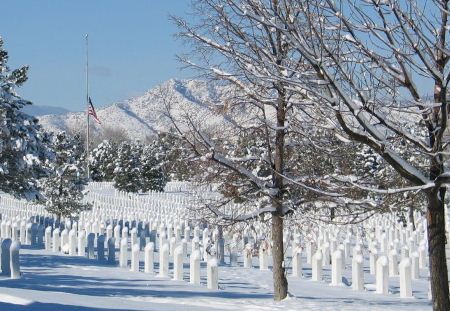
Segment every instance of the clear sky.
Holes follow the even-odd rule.
[[[175,59],[175,55],[182,51],[182,44],[172,36],[178,30],[168,19],[169,14],[183,16],[189,9],[190,0],[1,0],[0,11],[0,34],[3,38],[10,57],[9,66],[14,69],[21,65],[30,65],[29,79],[18,92],[25,98],[38,105],[58,106],[75,111],[84,109],[85,101],[85,34],[89,33],[90,88],[94,106],[103,106],[141,94],[155,85],[171,78],[187,78],[188,72],[179,71],[180,65]]]

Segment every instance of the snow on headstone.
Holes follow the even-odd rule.
[[[324,266],[328,266],[330,263],[330,243],[326,242],[325,242],[322,247],[322,255],[323,261],[322,265]]]
[[[183,250],[181,245],[180,245],[175,248],[173,258],[174,256],[174,274],[173,279],[175,280],[182,281],[183,279]]]
[[[61,233],[61,251],[64,253],[68,253],[69,249],[69,233],[67,229],[64,229]]]
[[[148,242],[144,250],[144,271],[147,273],[153,273],[154,265],[154,243],[152,242]]]
[[[243,253],[244,261],[244,268],[252,268],[252,250],[250,244],[247,244],[245,248],[244,249],[244,255]]]
[[[169,275],[169,247],[168,243],[166,243],[161,247],[160,251],[159,268],[159,272],[158,276],[161,277],[168,277]]]
[[[51,243],[52,227],[50,226],[48,226],[45,231],[45,249],[47,250],[51,250]]]
[[[21,246],[19,241],[13,241],[10,247],[10,271],[11,279],[19,279],[21,275],[20,270],[20,259],[19,261],[20,253],[20,248]]]
[[[20,240],[21,244],[26,244],[26,223],[23,219],[20,224]]]
[[[193,284],[200,284],[200,263],[201,255],[199,250],[196,250],[191,254],[190,259],[190,283]]]
[[[411,274],[411,259],[409,258],[404,258],[400,263],[399,267],[400,279],[400,298],[408,298],[412,297],[412,293]]]
[[[417,252],[413,252],[411,255],[411,275],[413,280],[419,279],[420,277],[419,259],[419,255]]]
[[[191,246],[191,252],[192,254],[195,250],[199,250],[199,239],[198,237],[194,237],[194,239],[192,239]]]
[[[369,254],[369,273],[373,275],[376,274],[376,270],[377,266],[376,264],[378,257],[378,252],[376,248],[371,248]]]
[[[181,241],[181,244],[183,252],[183,257],[187,256],[187,241],[184,237]]]
[[[217,290],[218,288],[218,263],[216,258],[213,258],[207,261],[207,288],[213,290]]]
[[[186,226],[186,227],[184,231],[184,240],[185,238],[187,242],[190,242],[190,230],[189,226]]]
[[[11,238],[14,242],[15,241],[19,239],[19,225],[16,220],[12,223],[11,232]]]
[[[53,231],[53,241],[52,246],[53,244],[53,252],[59,252],[61,247],[60,236],[60,230],[61,229],[57,228]]]
[[[72,229],[71,229],[69,233],[69,255],[71,256],[75,256],[76,254],[77,241],[76,230]]]
[[[312,259],[314,255],[315,251],[314,250],[314,243],[311,241],[307,241],[306,244],[306,252],[307,264],[311,264],[312,263]]]
[[[85,256],[86,246],[86,232],[85,230],[81,230],[78,235],[78,256]]]
[[[317,250],[314,255],[312,259],[312,280],[315,281],[322,281],[322,270],[323,256],[321,250]]]
[[[126,268],[128,264],[128,241],[126,237],[125,237],[121,239],[119,253],[119,266],[122,268]]]
[[[292,271],[293,277],[300,278],[302,277],[302,261],[301,254],[302,250],[301,248],[297,246],[298,247],[294,248],[292,259]]]
[[[134,228],[130,231],[131,239],[131,245],[133,245],[133,246],[138,243],[137,236],[137,230],[138,229]]]
[[[419,265],[420,269],[425,269],[427,266],[427,259],[425,243],[421,243],[418,249],[419,257]]]
[[[139,256],[140,250],[139,243],[138,245],[137,243],[132,246],[131,255],[131,267],[130,271],[135,272],[139,272]]]
[[[263,271],[268,270],[268,258],[266,241],[263,241],[260,246],[259,251],[259,269]]]
[[[352,289],[358,291],[360,291],[364,289],[364,277],[363,264],[364,262],[362,254],[358,254],[353,257],[352,262]]]
[[[392,276],[397,276],[399,272],[398,271],[398,258],[397,251],[394,249],[392,249],[389,253],[389,276],[394,277]]]
[[[388,294],[388,280],[389,282],[388,275],[389,277],[388,270],[388,258],[385,256],[381,256],[377,259],[376,266],[376,293],[383,294]]]
[[[409,247],[405,245],[405,246],[402,247],[401,252],[402,259],[407,258],[411,257],[410,256],[410,251]]]
[[[334,251],[332,255],[332,280],[331,285],[334,286],[338,286],[342,284],[342,269],[343,253],[342,251],[338,249],[339,250]]]
[[[113,237],[113,228],[111,224],[109,224],[106,228],[106,241],[110,240],[108,239],[112,237]]]
[[[116,245],[114,246],[119,247],[119,244],[121,239],[120,230],[120,226],[118,225],[117,224],[114,228],[114,232],[113,232]]]
[[[177,240],[176,242],[176,238],[172,236],[170,239],[169,246],[169,255],[172,256],[174,255],[174,250],[176,246]]]

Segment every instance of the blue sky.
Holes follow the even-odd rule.
[[[178,30],[168,19],[169,14],[183,16],[189,9],[190,0],[7,0],[1,0],[0,32],[10,56],[9,65],[13,69],[21,65],[30,65],[29,79],[23,87],[18,90],[21,95],[35,104],[63,107],[75,111],[84,109],[85,87],[85,47],[84,34],[89,33],[90,57],[90,82],[91,96],[95,106],[103,106],[141,94],[153,86],[171,78],[186,78],[190,74],[179,70],[180,64],[175,60],[175,55],[182,51],[182,44],[172,36]]]

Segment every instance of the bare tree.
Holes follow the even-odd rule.
[[[426,213],[428,224],[427,232],[433,306],[433,310],[450,310],[448,274],[445,252],[445,230],[444,205],[446,190],[450,175],[444,165],[448,140],[446,134],[448,119],[448,85],[450,81],[449,59],[450,51],[447,40],[449,7],[448,0],[418,1],[413,0],[325,1],[275,0],[270,2],[260,1],[240,1],[238,14],[252,19],[263,27],[272,28],[282,33],[298,54],[305,65],[302,70],[288,62],[284,69],[285,74],[270,73],[261,78],[267,81],[280,81],[316,102],[318,110],[327,110],[334,113],[338,125],[335,130],[342,131],[347,138],[368,145],[382,157],[410,186],[403,189],[388,189],[377,192],[382,193],[415,190],[423,191],[427,201]],[[270,9],[276,4],[287,9],[279,11]],[[249,12],[246,7],[253,7]]]
[[[308,149],[315,165],[321,160],[311,151],[320,149],[320,142],[313,140],[314,135],[328,127],[329,119],[320,114],[315,115],[309,107],[315,107],[308,99],[307,94],[292,88],[289,81],[295,78],[285,68],[296,68],[299,73],[305,68],[300,54],[288,40],[283,29],[262,23],[249,15],[260,15],[261,1],[204,0],[195,2],[193,9],[196,15],[202,17],[196,25],[179,18],[172,18],[180,29],[179,35],[193,45],[193,50],[189,57],[179,57],[188,66],[197,69],[209,79],[225,82],[224,89],[228,96],[224,102],[208,103],[208,107],[217,107],[206,112],[195,112],[173,107],[172,100],[161,91],[168,115],[178,132],[187,142],[197,158],[206,162],[204,177],[222,181],[219,190],[223,195],[214,205],[212,201],[207,207],[213,216],[223,221],[244,221],[270,214],[273,257],[274,300],[280,300],[286,298],[288,287],[284,267],[283,227],[285,217],[301,207],[320,200],[326,206],[346,206],[353,212],[359,207],[374,207],[371,201],[359,200],[361,193],[346,191],[339,193],[334,192],[335,186],[319,169],[305,166],[300,155]],[[277,1],[264,4],[265,14],[272,16],[289,15],[290,8]],[[238,210],[230,209],[227,203],[239,203]],[[324,172],[328,174],[336,168],[331,164]],[[206,121],[216,119],[221,120],[212,124]],[[330,152],[330,149],[323,148],[321,152]]]

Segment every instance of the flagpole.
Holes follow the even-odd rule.
[[[86,45],[86,113],[87,119],[86,140],[86,168],[88,181],[90,179],[89,160],[88,162],[89,156],[89,137],[90,133],[89,124],[89,76],[89,60],[88,55],[89,57],[88,50],[88,35],[87,33],[85,37]]]

